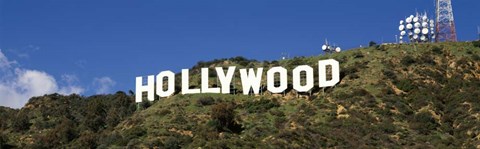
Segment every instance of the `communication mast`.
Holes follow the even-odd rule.
[[[451,4],[451,0],[436,0],[436,33],[437,37],[435,41],[438,42],[448,41],[451,42],[456,42],[457,40],[455,25],[454,21],[452,5]]]
[[[325,53],[329,53],[331,54],[335,52],[339,53],[340,51],[341,53],[341,48],[337,46],[333,45],[335,46],[332,46],[328,44],[328,40],[326,39],[325,38],[325,43],[326,44],[322,45],[322,49]]]

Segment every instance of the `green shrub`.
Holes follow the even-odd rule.
[[[146,130],[142,127],[138,126],[139,127],[136,127],[129,129],[127,131],[126,130],[124,135],[123,133],[123,138],[125,138],[127,140],[131,140],[137,138],[138,138],[147,134]]]
[[[271,99],[273,100],[267,99],[260,99],[262,100],[252,101],[248,101],[243,104],[242,107],[246,108],[246,110],[250,113],[266,112],[267,111],[272,108],[277,107],[281,106],[280,105],[276,99]]]
[[[395,82],[395,84],[399,89],[404,91],[407,92],[411,91],[411,90],[415,89],[415,87],[412,81],[411,81],[407,79],[401,79],[403,80],[399,80]]]
[[[476,40],[478,41],[473,41],[472,43],[474,47],[480,48],[480,40]]]
[[[197,100],[197,105],[200,106],[206,106],[214,104],[215,100],[211,97],[209,96],[207,97],[202,97]]]
[[[386,69],[388,70],[383,70],[383,74],[388,78],[392,80],[396,80],[397,78],[395,73],[391,70],[390,70]]]
[[[412,56],[408,55],[406,56],[401,59],[401,63],[405,66],[410,66],[410,65],[415,63],[416,62],[414,58]]]
[[[164,143],[163,143],[165,148],[168,149],[179,149],[181,148],[180,144],[181,146],[181,142],[179,142],[177,138],[173,137],[168,137]]]
[[[16,116],[16,117],[17,118],[13,119],[12,127],[15,131],[19,132],[20,131],[25,131],[29,129],[32,124],[29,121],[28,113],[24,111],[20,111]]]
[[[438,55],[443,54],[443,51],[442,47],[437,46],[433,46],[432,48],[432,52]]]
[[[418,59],[417,61],[422,63],[425,64],[432,65],[436,65],[436,63],[433,58],[430,54],[431,53],[423,53]]]
[[[364,56],[362,52],[358,51],[354,53],[353,56],[355,59],[359,58],[363,58]]]
[[[417,113],[413,118],[410,123],[410,127],[415,130],[422,134],[429,134],[431,131],[436,129],[439,125],[431,115],[430,113],[426,112],[419,112],[421,113]]]
[[[230,132],[239,133],[243,130],[241,126],[235,122],[235,105],[232,103],[221,102],[223,103],[218,103],[214,105],[211,109],[211,116],[212,120],[211,121],[212,123],[219,132],[226,132],[224,131]]]

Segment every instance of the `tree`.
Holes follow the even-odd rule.
[[[377,43],[373,41],[370,41],[369,43],[369,47],[372,47],[377,45]]]
[[[229,132],[239,133],[243,130],[241,125],[238,124],[234,121],[235,117],[235,105],[232,103],[227,103],[223,102],[214,105],[211,110],[211,115],[212,121],[215,126],[217,130],[217,131],[222,132],[226,131]]]

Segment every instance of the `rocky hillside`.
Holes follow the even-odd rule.
[[[300,57],[287,60],[260,62],[239,57],[199,63],[191,69],[191,86],[198,86],[199,80],[198,72],[202,67],[233,66],[240,68],[283,66],[289,70],[296,66],[305,64],[315,66],[318,60],[332,58],[338,60],[341,66],[341,82],[333,88],[317,88],[309,93],[297,93],[291,90],[283,94],[271,94],[264,92],[259,96],[211,94],[183,95],[178,94],[168,98],[161,98],[153,102],[145,102],[139,105],[134,103],[134,95],[121,92],[115,94],[84,97],[76,95],[64,96],[55,94],[32,98],[23,109],[0,108],[0,148],[122,148],[126,147],[141,148],[327,148],[370,148],[374,147],[387,148],[480,148],[480,42],[464,42],[459,43],[385,45],[351,50],[326,56]],[[240,80],[236,73],[235,87],[241,89]],[[210,77],[215,78],[215,72]]]

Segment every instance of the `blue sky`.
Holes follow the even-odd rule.
[[[249,0],[236,1],[216,0],[189,1],[185,0],[144,0],[140,1],[122,0],[0,0],[0,56],[3,60],[5,68],[0,69],[0,94],[0,101],[13,96],[21,98],[37,95],[33,93],[27,94],[25,87],[19,86],[22,77],[29,76],[33,78],[49,78],[56,86],[45,92],[79,92],[84,95],[90,95],[98,93],[113,93],[118,90],[135,90],[135,76],[154,74],[167,69],[178,73],[183,68],[189,68],[199,61],[238,56],[261,60],[272,60],[280,58],[282,52],[286,52],[293,56],[308,56],[320,54],[320,48],[326,38],[345,49],[366,45],[372,40],[378,42],[394,42],[399,20],[416,11],[434,13],[434,0],[404,0],[400,1],[380,0],[359,1],[359,0]],[[477,39],[477,25],[480,25],[480,1],[476,0],[453,1],[454,12],[459,40],[463,41]]]

